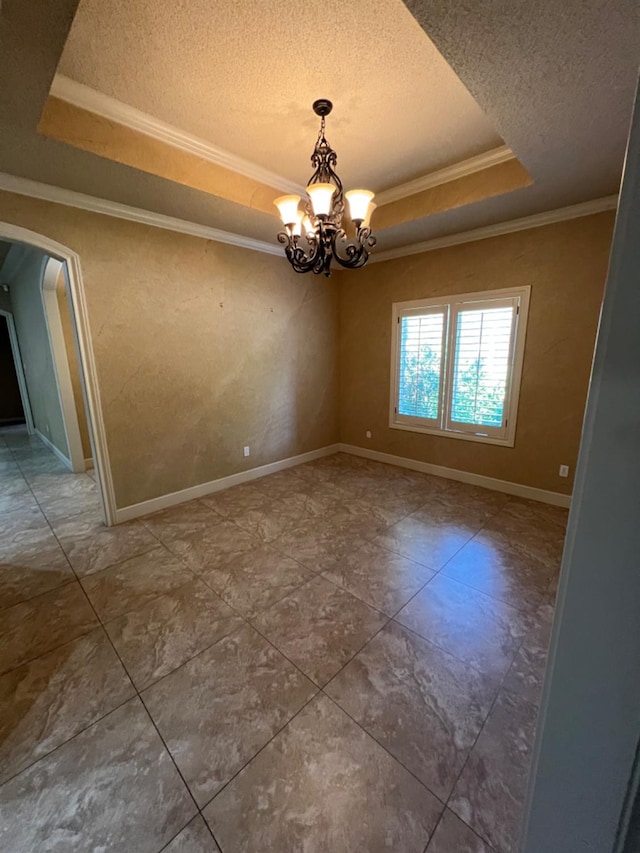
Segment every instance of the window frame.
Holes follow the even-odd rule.
[[[516,424],[525,346],[531,286],[527,285],[518,287],[449,295],[392,303],[392,335],[389,428],[511,447],[515,444]],[[485,307],[487,301],[506,302],[516,300],[517,310],[513,318],[510,360],[505,397],[505,424],[501,427],[485,427],[480,431],[472,425],[452,427],[451,407],[457,319],[461,311],[474,305]],[[439,417],[435,426],[433,420],[398,414],[401,326],[401,317],[436,312],[441,308],[445,315],[443,336],[444,340],[439,399]]]

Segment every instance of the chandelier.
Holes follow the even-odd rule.
[[[275,200],[285,230],[278,234],[278,240],[285,246],[285,253],[294,270],[299,273],[312,272],[329,276],[333,259],[344,268],[358,268],[365,265],[376,242],[370,228],[370,219],[376,205],[372,203],[373,193],[366,190],[352,190],[345,193],[340,179],[334,170],[337,162],[336,152],[331,148],[325,137],[325,118],[332,110],[333,104],[325,98],[313,102],[313,110],[321,119],[320,129],[311,160],[314,171],[306,187],[307,197],[299,210],[300,195],[283,196]],[[343,225],[344,198],[348,201],[350,218],[355,228],[355,238],[349,238]]]

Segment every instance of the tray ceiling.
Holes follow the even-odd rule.
[[[501,145],[500,135],[401,0],[309,0],[295,5],[288,0],[238,0],[232,3],[212,3],[208,0],[159,5],[155,0],[81,0],[58,69],[61,74],[298,183],[305,183],[310,173],[309,159],[319,124],[310,106],[317,97],[329,97],[335,108],[328,120],[328,138],[338,153],[339,172],[348,186],[365,186],[380,191]]]
[[[121,160],[100,156],[99,146],[82,148],[37,132],[57,70],[175,127],[198,120],[184,129],[295,182],[304,184],[317,127],[309,103],[320,94],[336,101],[327,136],[338,151],[339,172],[348,186],[357,182],[360,167],[378,192],[503,144],[517,157],[506,169],[521,163],[531,179],[485,196],[460,192],[455,180],[433,189],[439,204],[429,206],[423,195],[412,217],[401,216],[378,231],[380,253],[615,194],[619,183],[640,55],[640,17],[636,0],[534,0],[483,0],[407,0],[407,8],[396,0],[375,0],[374,5],[323,3],[332,15],[322,43],[315,40],[314,4],[185,1],[175,5],[147,1],[32,0],[28,3],[4,3],[0,9],[0,186],[62,201],[68,191],[90,195],[102,205],[122,204],[274,244],[279,221],[269,213]],[[309,62],[310,43],[319,44],[320,71]],[[332,89],[314,84],[326,68]],[[456,204],[440,203],[447,190],[459,196]],[[73,57],[74,40],[80,37],[86,46]],[[247,37],[257,20],[260,37]],[[214,32],[207,22],[207,14],[218,23]],[[183,76],[193,82],[184,93]],[[450,83],[450,99],[441,96]],[[350,53],[352,39],[360,53]],[[264,58],[273,57],[273,72]]]

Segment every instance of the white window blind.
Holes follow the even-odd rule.
[[[515,431],[515,419],[522,361],[529,288],[520,288],[510,291],[497,291],[394,305],[394,341],[392,357],[392,391],[391,426],[513,445]]]
[[[510,304],[495,306],[487,303],[480,307],[461,308],[454,313],[455,331],[455,340],[450,419],[451,424],[472,425],[493,428],[501,428],[505,419],[505,405],[507,401],[507,388],[512,358],[512,336],[514,315],[518,305]]]
[[[441,310],[420,314],[401,317],[401,331],[398,406],[398,411],[401,415],[432,420],[437,420],[440,413],[440,404],[443,358],[445,313]]]

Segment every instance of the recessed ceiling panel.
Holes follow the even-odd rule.
[[[400,0],[309,0],[305,2],[250,0],[197,0],[176,4],[145,0],[82,0],[58,68],[60,73],[296,182],[305,183],[311,171],[309,159],[319,125],[310,105],[318,97],[329,97],[335,104],[328,122],[328,139],[338,153],[338,171],[347,186],[365,185],[379,191],[501,145],[502,140],[478,105]]]

